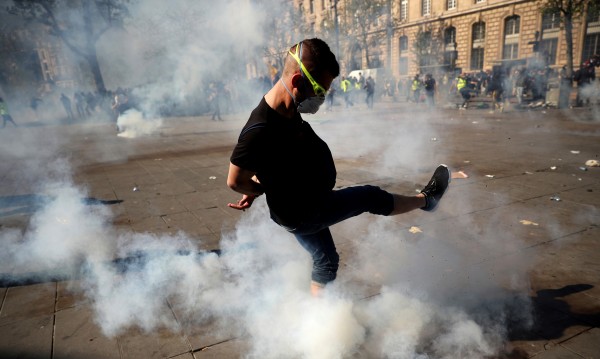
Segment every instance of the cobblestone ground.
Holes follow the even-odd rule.
[[[187,305],[171,293],[196,288],[198,298],[206,298],[192,271],[189,278],[168,277],[157,286],[148,282],[142,297],[158,298],[150,308],[134,289],[124,289],[121,296],[94,296],[89,293],[114,293],[118,283],[126,283],[133,265],[145,266],[143,256],[100,246],[106,238],[135,238],[143,235],[149,250],[161,251],[160,239],[185,236],[203,251],[223,247],[222,239],[237,233],[240,223],[252,223],[257,213],[266,215],[264,201],[244,213],[228,209],[226,204],[239,198],[225,186],[230,153],[248,113],[226,115],[220,123],[207,117],[167,118],[154,134],[138,138],[117,137],[113,126],[105,123],[44,124],[0,131],[0,227],[3,252],[0,259],[0,358],[221,358],[286,356],[269,346],[289,346],[288,357],[416,357],[581,358],[600,358],[600,227],[600,168],[586,166],[587,160],[600,160],[600,117],[591,109],[574,109],[564,112],[553,109],[490,111],[482,103],[465,111],[440,107],[435,112],[414,104],[379,102],[372,111],[360,105],[347,109],[335,105],[332,111],[305,118],[330,145],[338,166],[338,187],[368,183],[408,195],[423,187],[438,162],[451,166],[455,177],[437,212],[430,214],[419,211],[392,218],[364,215],[332,227],[341,260],[340,278],[334,289],[354,305],[359,324],[349,322],[322,332],[328,340],[315,352],[309,335],[296,326],[261,328],[243,308],[245,303],[231,304],[234,315],[209,310],[207,315],[186,311]],[[491,343],[494,349],[473,349],[474,332],[442,329],[449,308],[459,308]],[[96,281],[93,289],[86,278],[95,261],[81,254],[97,253],[97,245],[120,271],[111,272],[110,281]],[[289,312],[270,306],[283,292],[260,301],[259,313],[267,313],[267,323]],[[56,205],[56,183],[67,184],[82,201]],[[386,329],[365,323],[364,314],[382,307],[379,317],[398,320]],[[358,336],[348,348],[338,347],[335,339],[350,328],[358,328]],[[292,244],[292,237],[266,221],[257,222],[272,235]],[[436,310],[408,311],[407,298],[435,304]],[[309,272],[310,265],[298,246],[289,260]],[[136,311],[149,311],[151,320],[129,326],[127,318],[138,315]],[[305,283],[309,274],[288,278],[290,283]],[[396,289],[397,307],[385,302]],[[309,306],[304,309],[296,323],[311,315]],[[43,248],[27,244],[50,239]],[[291,269],[283,265],[277,273],[284,276]],[[467,341],[451,339],[451,335],[470,337]],[[398,242],[397,248],[386,246],[390,239]],[[319,314],[326,323],[329,311]],[[324,350],[330,347],[339,348],[339,353]],[[109,318],[126,318],[122,324]],[[450,339],[451,349],[442,348]],[[89,217],[102,219],[100,225]]]

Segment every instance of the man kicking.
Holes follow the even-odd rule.
[[[312,256],[313,262],[311,293],[316,296],[324,286],[336,279],[339,259],[329,227],[334,224],[365,212],[386,216],[404,213],[417,209],[428,211],[434,210],[451,180],[450,170],[443,164],[438,167],[426,187],[418,195],[410,196],[390,193],[371,185],[356,186],[335,190],[336,170],[332,155],[327,145],[301,117],[301,113],[316,113],[322,103],[332,82],[339,74],[339,64],[327,44],[318,38],[304,40],[290,48],[286,58],[282,75],[252,112],[248,121],[241,132],[236,146],[231,156],[227,185],[243,196],[237,203],[228,203],[229,207],[239,210],[249,209],[255,199],[264,192],[272,220],[293,234],[299,242]]]

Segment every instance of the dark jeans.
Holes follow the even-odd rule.
[[[328,283],[335,280],[339,264],[339,256],[329,229],[330,226],[365,212],[387,216],[392,212],[394,205],[393,195],[375,186],[365,185],[345,188],[340,190],[332,191],[312,218],[304,222],[295,229],[286,228],[289,232],[293,233],[298,241],[310,254],[313,260],[312,281],[322,284]]]

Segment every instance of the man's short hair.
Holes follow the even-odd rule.
[[[302,57],[301,61],[313,77],[319,78],[326,74],[333,76],[334,78],[338,76],[340,72],[340,68],[335,56],[331,51],[326,42],[318,38],[314,38],[310,39],[305,39],[301,41],[302,45]],[[295,53],[297,44],[290,48],[290,52]],[[292,55],[288,54],[288,59],[286,62],[290,60],[291,56]],[[295,63],[297,64],[295,60],[291,59]]]

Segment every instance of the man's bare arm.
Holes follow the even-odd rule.
[[[228,175],[227,182],[228,187],[237,192],[243,194],[254,196],[258,196],[264,193],[264,191],[255,176],[255,172],[243,169],[237,166],[232,163],[230,163],[229,171]]]

